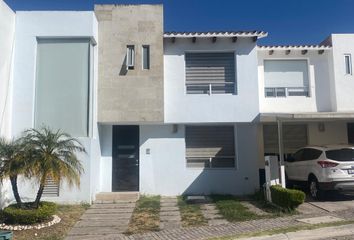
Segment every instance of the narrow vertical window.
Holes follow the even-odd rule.
[[[143,69],[146,70],[150,69],[150,49],[149,45],[143,45],[142,49],[143,57],[142,55],[143,65]]]
[[[134,69],[135,59],[135,52],[134,45],[128,45],[127,48],[127,52],[126,61],[127,69]]]
[[[351,56],[350,54],[346,54],[344,55],[345,61],[345,68],[346,74],[350,74],[351,76],[352,72],[352,65]]]

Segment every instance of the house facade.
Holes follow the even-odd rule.
[[[79,139],[88,152],[79,156],[85,168],[79,188],[69,188],[64,181],[57,183],[48,181],[44,199],[65,203],[93,202],[101,193],[124,193],[129,192],[158,195],[205,194],[227,194],[242,195],[255,193],[264,182],[265,155],[279,155],[282,162],[284,155],[293,153],[297,148],[310,144],[319,145],[325,144],[354,143],[354,106],[352,93],[354,89],[351,54],[354,54],[354,34],[334,34],[318,45],[304,46],[260,46],[258,40],[268,36],[264,31],[207,32],[163,32],[163,5],[96,5],[94,11],[13,11],[0,0],[0,49],[5,57],[0,60],[0,84],[1,136],[11,138],[19,136],[23,130],[46,125],[54,129],[61,129]],[[26,201],[34,198],[37,187],[34,183],[21,179],[20,194]],[[14,201],[9,183],[5,182],[1,187],[1,206]]]

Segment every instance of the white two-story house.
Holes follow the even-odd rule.
[[[45,199],[60,202],[91,202],[95,200],[129,194],[179,195],[184,194],[227,194],[242,195],[254,193],[264,182],[265,155],[291,154],[298,148],[310,144],[354,143],[354,98],[352,94],[354,87],[351,56],[354,52],[354,34],[333,34],[320,45],[304,46],[259,46],[258,40],[268,36],[264,31],[207,32],[163,32],[163,5],[95,5],[95,11],[22,11],[14,12],[0,0],[0,49],[4,57],[0,59],[0,118],[1,136],[11,138],[19,136],[23,130],[44,125],[67,132],[81,141],[87,150],[87,154],[79,155],[86,171],[81,177],[81,187],[69,189],[64,181],[59,183],[48,182]],[[38,186],[23,178],[20,184],[20,194],[26,201],[34,198]],[[10,203],[13,199],[9,183],[5,182],[1,187],[1,206]]]

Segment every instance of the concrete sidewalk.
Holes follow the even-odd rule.
[[[234,239],[243,240],[298,240],[324,240],[335,239],[338,237],[342,237],[347,236],[349,237],[344,239],[354,239],[354,224],[347,224],[349,225],[345,225],[333,227],[328,227],[311,230],[303,230],[295,232],[291,232],[282,234],[278,234],[269,236],[264,236],[248,238],[236,238]],[[352,236],[353,238],[350,237]]]

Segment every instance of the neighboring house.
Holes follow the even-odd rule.
[[[81,188],[69,189],[65,183],[48,182],[45,198],[60,202],[92,202],[101,192],[139,192],[143,194],[175,195],[186,194],[209,194],[213,193],[243,195],[253,193],[258,190],[264,181],[264,155],[290,154],[298,148],[308,144],[354,143],[354,98],[352,94],[354,87],[351,54],[354,54],[354,34],[332,35],[320,45],[308,46],[257,46],[257,40],[267,36],[266,32],[258,31],[183,33],[163,31],[163,5],[95,5],[95,12],[65,11],[20,11],[14,14],[2,1],[0,11],[7,11],[8,19],[1,19],[0,24],[0,48],[6,49],[8,62],[14,62],[0,72],[7,77],[0,79],[0,86],[5,86],[7,100],[0,94],[0,111],[8,113],[1,122],[2,130],[1,134],[7,137],[17,137],[24,129],[46,125],[63,130],[78,138],[87,149],[87,154],[80,155],[86,171],[81,178]],[[20,187],[20,193],[26,200],[34,197],[36,187],[33,183],[22,181]],[[8,204],[13,198],[9,185],[5,183],[3,187],[2,204]],[[5,34],[8,28],[12,29],[15,34]],[[282,141],[278,144],[278,131]]]

